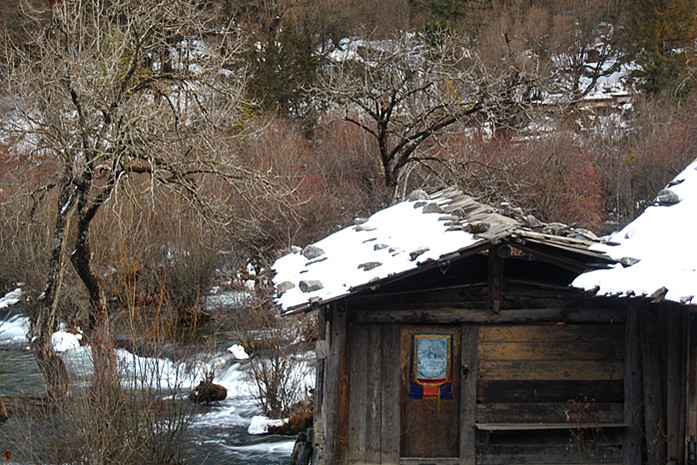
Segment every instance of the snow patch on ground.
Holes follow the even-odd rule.
[[[0,300],[0,309],[6,308],[16,304],[20,301],[21,296],[22,292],[19,287],[3,296]]]
[[[56,352],[60,353],[80,347],[83,336],[83,334],[66,331],[65,325],[61,324],[60,329],[52,334],[52,344]]]

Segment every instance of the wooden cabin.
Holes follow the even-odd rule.
[[[276,261],[277,301],[285,314],[314,310],[319,318],[313,447],[313,464],[497,464],[697,464],[697,316],[688,294],[674,300],[668,284],[653,292],[614,289],[624,271],[639,265],[641,257],[619,257],[607,251],[624,245],[602,244],[591,233],[557,224],[544,224],[507,206],[493,210],[450,188],[430,196],[420,191],[405,201]]]

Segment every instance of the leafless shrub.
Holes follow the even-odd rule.
[[[591,142],[598,152],[598,166],[605,192],[607,207],[614,217],[613,229],[620,228],[634,219],[651,203],[659,191],[688,164],[697,157],[697,121],[692,110],[693,104],[676,105],[674,101],[657,98],[638,99],[626,121],[615,120],[606,124],[602,131],[597,131]]]
[[[184,463],[190,447],[188,431],[195,414],[195,407],[190,403],[183,401],[181,387],[198,375],[192,365],[184,363],[187,354],[181,354],[178,360],[167,360],[163,351],[167,341],[172,339],[177,330],[173,311],[163,304],[155,308],[133,308],[124,315],[121,327],[132,343],[142,349],[148,347],[148,357],[139,358],[124,351],[116,351],[112,330],[104,328],[92,337],[101,339],[99,344],[92,347],[92,363],[85,366],[86,384],[72,384],[68,395],[61,399],[48,399],[16,411],[14,421],[18,434],[14,438],[2,437],[14,457],[23,463],[48,464],[146,464],[171,465]],[[109,357],[104,354],[96,356],[93,350],[108,351]]]
[[[251,355],[249,363],[249,380],[253,387],[253,394],[256,402],[264,414],[272,418],[286,418],[302,410],[308,410],[309,393],[305,384],[309,368],[301,356],[307,349],[307,343],[312,331],[307,331],[314,324],[306,318],[281,318],[276,309],[268,308],[267,299],[250,304],[234,316],[234,325],[242,344]]]

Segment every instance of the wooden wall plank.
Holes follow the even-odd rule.
[[[641,463],[642,453],[643,400],[642,393],[641,365],[637,313],[636,308],[630,308],[628,312],[625,328],[625,353],[624,406],[624,422],[628,425],[624,436],[623,459],[624,465],[635,465]]]
[[[463,325],[461,329],[461,357],[459,370],[461,375],[460,404],[460,440],[459,449],[460,465],[475,465],[476,455],[476,428],[475,430],[478,362],[477,358],[478,344],[478,327],[474,325]]]
[[[561,361],[537,360],[528,361],[488,360],[479,360],[479,378],[483,380],[577,380],[581,381],[604,380],[622,380],[624,376],[624,363],[620,361],[579,361],[575,360]]]
[[[395,465],[399,463],[400,440],[400,386],[401,374],[399,361],[401,346],[400,325],[381,325],[382,331],[382,376],[383,380],[382,399],[382,417],[381,434],[382,440],[381,463],[385,465]]]
[[[596,342],[557,341],[545,342],[540,341],[524,342],[481,342],[478,355],[481,360],[591,360],[601,361],[624,360],[624,342],[622,338]]]
[[[676,460],[684,456],[684,438],[681,434],[681,418],[683,417],[682,394],[684,387],[681,376],[683,364],[682,356],[683,352],[682,310],[677,308],[666,308],[663,312],[668,319],[667,344],[666,383],[666,426],[668,459]]]
[[[349,401],[348,436],[349,445],[348,450],[349,462],[365,463],[367,440],[366,432],[368,405],[368,390],[367,386],[368,380],[369,326],[363,325],[349,325],[350,355]]]
[[[647,465],[662,465],[666,463],[666,452],[665,419],[662,387],[661,382],[660,344],[661,338],[658,329],[658,322],[655,312],[648,309],[644,309],[638,314],[642,367],[642,388],[644,404],[644,430],[646,437]]]
[[[569,344],[578,342],[591,343],[600,343],[610,340],[623,340],[624,334],[624,325],[620,324],[586,325],[579,324],[531,324],[527,325],[493,325],[480,327],[479,340],[483,342],[528,342],[533,341],[556,342],[565,342]]]
[[[480,449],[477,455],[477,463],[481,465],[541,464],[614,464],[621,463],[621,448],[613,446],[601,447],[584,453],[576,450],[569,450],[568,445],[561,444],[555,447],[545,447],[542,454],[540,448],[533,443],[530,447],[520,446],[491,446],[487,449]]]
[[[624,380],[618,380],[579,381],[573,380],[535,380],[531,381],[511,380],[479,380],[477,392],[477,402],[484,403],[505,400],[511,402],[564,402],[585,396],[598,402],[622,402],[624,398]]]
[[[367,355],[366,371],[363,375],[366,379],[365,404],[367,410],[363,413],[364,419],[365,463],[380,463],[381,459],[382,419],[382,382],[383,378],[382,369],[382,332],[379,325],[370,325],[363,332],[367,333],[366,351]]]
[[[577,447],[579,442],[571,435],[572,428],[571,428],[544,431],[536,430],[524,430],[494,431],[489,434],[485,431],[478,431],[477,438],[477,446],[481,448],[486,448],[487,444],[490,446],[499,445],[505,445],[538,448],[544,451],[548,446],[553,447],[561,445]],[[601,447],[614,446],[622,446],[622,432],[621,428],[601,428],[596,432],[593,428],[588,428],[587,431],[593,444],[588,445],[597,445]]]
[[[581,409],[575,409],[569,402],[559,403],[547,403],[543,402],[533,403],[514,403],[498,402],[500,403],[477,404],[476,411],[476,423],[566,423],[568,417],[572,425],[578,421],[583,423],[593,422],[596,417],[599,423],[622,423],[624,419],[624,408],[622,403],[591,403],[597,416],[588,416],[588,422],[585,417],[579,418],[577,413]]]

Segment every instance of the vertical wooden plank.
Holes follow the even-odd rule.
[[[373,324],[366,327],[367,341],[366,347],[367,355],[366,373],[362,376],[366,379],[366,411],[364,415],[365,419],[365,462],[369,464],[381,463],[381,453],[382,405],[382,398],[381,394],[382,388],[382,333],[380,325]]]
[[[348,393],[349,364],[348,355],[347,320],[347,312],[345,308],[340,308],[340,304],[332,305],[330,326],[331,330],[329,335],[330,353],[327,362],[324,405],[325,418],[326,456],[326,463],[333,465],[342,465],[347,463],[347,443],[349,410]]]
[[[461,356],[460,371],[461,375],[460,404],[460,430],[459,451],[460,465],[474,465],[476,456],[475,443],[475,424],[477,377],[477,363],[478,325],[464,324],[461,329]]]
[[[680,383],[682,343],[683,341],[681,328],[680,311],[676,308],[666,308],[661,310],[667,316],[667,341],[666,382],[666,426],[668,459],[676,460],[683,456],[681,445],[683,439],[680,435],[680,423],[682,415],[681,406],[681,393],[684,385]]]
[[[350,462],[364,463],[366,454],[366,431],[368,407],[367,390],[368,362],[369,334],[369,326],[360,324],[349,324],[348,328],[350,344],[350,359],[349,398],[348,456]]]
[[[314,464],[325,463],[325,454],[326,448],[325,437],[324,418],[323,414],[324,408],[324,394],[326,387],[325,374],[328,353],[321,358],[318,357],[317,361],[315,385],[313,416],[313,439],[312,462]],[[328,348],[327,333],[327,320],[326,313],[330,311],[327,307],[323,307],[318,312],[318,343],[326,343]]]
[[[658,328],[658,320],[654,309],[642,309],[639,315],[639,324],[643,380],[642,388],[644,403],[644,430],[646,435],[647,465],[662,465],[666,463],[667,456],[666,451],[665,421],[662,379],[660,344],[661,339]]]
[[[691,465],[697,464],[697,450],[695,446],[697,443],[697,314],[690,311],[688,315],[687,358],[686,393],[686,443],[685,463]]]
[[[401,341],[400,326],[395,324],[382,325],[382,368],[383,386],[381,394],[382,398],[382,417],[381,434],[382,440],[381,463],[387,465],[399,465],[400,437],[400,401],[400,382],[401,378],[400,361]]]
[[[624,389],[624,421],[628,425],[625,432],[623,452],[623,465],[629,465],[641,464],[643,409],[640,346],[638,327],[637,312],[636,308],[632,307],[628,309],[625,327],[625,366]]]
[[[685,456],[687,442],[685,440],[686,434],[686,420],[685,409],[687,396],[686,391],[687,367],[687,360],[688,334],[688,327],[689,323],[688,316],[689,311],[685,308],[679,305],[678,310],[678,319],[680,327],[680,337],[681,341],[680,348],[680,388],[679,417],[680,419],[678,437],[679,437],[679,448],[677,460],[679,463]]]

